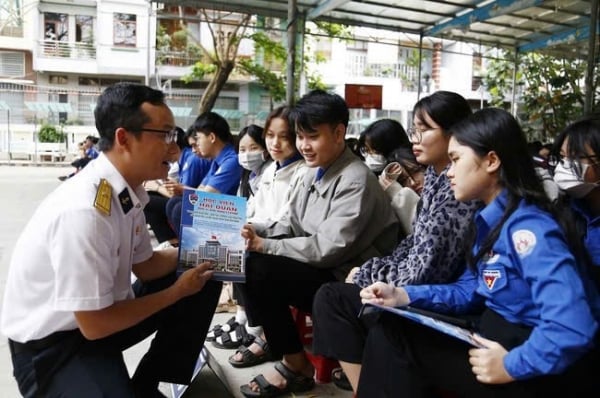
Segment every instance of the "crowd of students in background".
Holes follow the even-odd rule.
[[[338,95],[315,89],[292,106],[279,106],[268,115],[264,127],[251,124],[234,137],[226,120],[214,112],[203,113],[187,130],[177,129],[178,154],[172,163],[174,173],[168,179],[145,182],[151,198],[143,213],[162,249],[177,246],[183,193],[186,188],[243,196],[248,199],[248,222],[240,232],[247,242],[246,283],[235,284],[236,314],[224,324],[214,326],[206,336],[216,347],[235,350],[228,360],[233,367],[247,367],[278,359],[273,368],[239,387],[247,397],[268,397],[307,391],[314,387],[314,368],[306,354],[289,307],[312,314],[314,331],[313,352],[341,363],[332,375],[335,384],[362,397],[396,396],[423,397],[442,391],[469,397],[534,397],[567,388],[574,397],[599,388],[600,380],[593,372],[600,367],[600,298],[597,291],[600,282],[600,116],[587,116],[568,125],[551,144],[528,143],[516,119],[505,111],[491,107],[473,113],[466,99],[455,93],[441,90],[419,100],[414,107],[412,125],[406,129],[394,119],[381,119],[368,126],[357,139],[345,137],[350,114],[344,100]],[[371,303],[389,306],[411,306],[467,319],[476,331],[477,348],[407,320],[385,313],[359,317],[361,306]]]
[[[256,125],[246,126],[238,135],[237,150],[230,137],[213,124],[200,128],[202,120],[219,118],[217,114],[201,115],[191,128],[205,143],[197,155],[213,160],[212,175],[219,169],[220,182],[210,182],[209,172],[198,188],[247,197],[250,223],[241,231],[248,244],[246,284],[235,284],[236,314],[223,325],[216,325],[207,336],[215,347],[236,350],[229,360],[233,367],[247,367],[278,359],[274,369],[240,387],[244,396],[273,396],[310,390],[314,385],[312,365],[304,351],[290,312],[290,306],[312,314],[314,331],[313,352],[341,363],[331,376],[336,384],[361,396],[426,396],[433,391],[450,391],[463,396],[534,396],[575,381],[579,392],[596,384],[589,370],[600,363],[597,346],[600,303],[594,282],[600,270],[600,163],[597,157],[600,141],[600,119],[591,116],[569,126],[551,145],[527,141],[515,118],[496,108],[472,112],[466,100],[454,92],[438,91],[415,104],[413,125],[407,129],[392,118],[372,122],[357,139],[344,136],[349,114],[342,97],[317,90],[306,95],[293,107],[278,107],[267,118],[264,129]],[[469,318],[480,336],[476,337],[483,348],[476,349],[413,323],[388,315],[358,317],[362,304],[372,302],[393,306],[409,305]],[[177,232],[177,209],[168,208],[170,226]],[[230,165],[221,167],[225,148]]]

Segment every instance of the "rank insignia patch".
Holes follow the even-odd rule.
[[[94,207],[101,212],[106,215],[110,215],[111,210],[112,188],[110,184],[105,178],[101,179],[97,189],[96,195],[94,201]]]
[[[492,290],[497,280],[501,278],[501,272],[498,270],[483,270],[483,278],[485,283],[489,290]]]
[[[119,197],[119,201],[121,204],[122,209],[124,214],[126,214],[133,208],[133,204],[132,199],[127,188],[126,188],[121,191],[118,196]]]

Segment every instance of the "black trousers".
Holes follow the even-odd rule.
[[[561,374],[541,377],[499,385],[484,384],[477,381],[468,362],[468,351],[471,347],[466,343],[404,318],[388,313],[383,313],[377,323],[370,329],[366,343],[357,397],[409,397],[413,398],[430,397],[437,391],[451,392],[461,397],[508,397],[512,398],[531,397],[545,397],[562,393],[570,397],[586,397],[595,395],[600,387],[600,379],[597,374],[600,364],[599,349],[595,348]],[[502,344],[508,350],[521,343],[528,337],[530,329],[517,325],[511,324],[498,315],[487,310],[481,317],[480,326],[483,335]]]
[[[318,268],[286,257],[252,253],[247,258],[246,269],[245,300],[247,315],[251,326],[258,326],[262,325],[268,342],[275,356],[303,352],[303,347],[290,310],[290,305],[311,314],[314,296],[320,286],[336,279],[330,270]]]
[[[189,384],[197,358],[201,350],[218,301],[222,286],[221,282],[209,281],[199,293],[185,298],[144,320],[135,326],[102,339],[91,341],[84,338],[78,330],[69,333],[63,338],[46,347],[38,349],[10,342],[13,372],[21,393],[25,398],[36,397],[63,397],[67,398],[90,397],[131,398],[135,396],[133,385],[148,383],[148,389],[156,388],[156,382],[162,381],[180,384]],[[142,341],[156,331],[148,351],[141,360],[134,375],[132,383],[123,359],[122,351]],[[138,297],[156,292],[169,286],[176,280],[173,274],[159,280],[144,284],[136,282],[133,289]]]
[[[358,317],[359,312],[362,305],[359,295],[361,288],[354,284],[339,282],[332,282],[322,286],[316,294],[313,306],[313,353],[326,357],[353,363],[361,363],[365,343],[369,327],[377,317],[376,315],[368,317]]]
[[[148,192],[150,200],[148,204],[144,208],[144,214],[147,222],[151,227],[158,242],[161,243],[176,238],[178,236],[170,225],[167,215],[166,205],[169,199],[156,192]]]

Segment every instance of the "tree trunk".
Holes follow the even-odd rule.
[[[217,69],[200,99],[198,112],[201,114],[212,110],[220,92],[227,80],[234,67],[234,62],[230,61],[226,61],[221,64],[217,65]]]

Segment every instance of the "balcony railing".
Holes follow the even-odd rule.
[[[156,56],[158,65],[179,66],[184,67],[194,65],[199,59],[198,55],[191,52],[185,51],[157,51]]]
[[[39,43],[39,52],[40,56],[55,58],[86,59],[96,59],[96,48],[92,43],[76,42],[70,42],[50,40],[45,40],[40,42]]]

